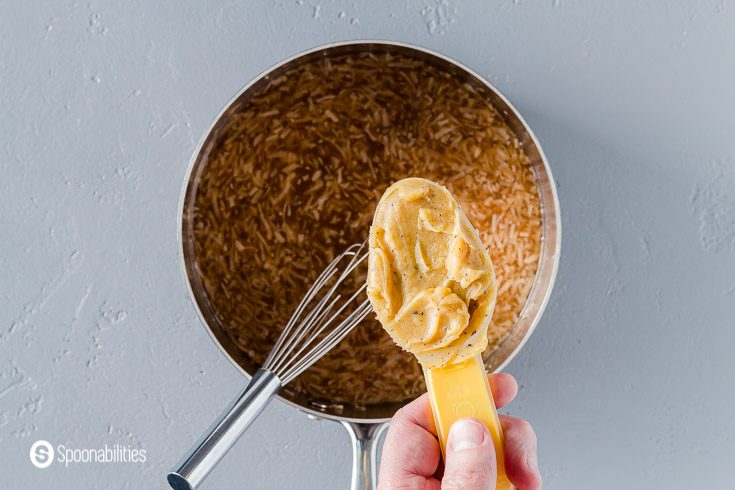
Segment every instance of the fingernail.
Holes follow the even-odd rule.
[[[486,431],[485,427],[479,423],[471,419],[460,419],[453,424],[450,430],[449,439],[449,443],[454,451],[459,451],[469,449],[475,449],[483,445]]]

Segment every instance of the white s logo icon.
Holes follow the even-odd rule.
[[[54,456],[54,451],[52,445],[47,441],[43,440],[39,440],[32,445],[30,451],[30,458],[33,465],[41,469],[46,468],[53,462]]]

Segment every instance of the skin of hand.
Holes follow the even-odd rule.
[[[494,448],[488,430],[479,420],[470,418],[457,420],[451,427],[446,448],[446,463],[442,462],[441,453],[429,400],[426,393],[399,410],[392,418],[382,452],[378,486],[378,490],[459,490],[486,490],[494,489],[497,471]],[[500,414],[505,440],[505,464],[508,477],[518,490],[536,490],[541,488],[541,479],[537,463],[537,442],[534,430],[526,420]],[[510,402],[517,394],[518,386],[512,375],[505,373],[488,376],[497,409]]]

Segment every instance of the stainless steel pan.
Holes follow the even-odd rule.
[[[427,49],[396,42],[380,41],[351,41],[331,44],[315,48],[292,57],[274,66],[243,87],[230,101],[216,118],[193,154],[182,193],[179,217],[179,239],[185,275],[191,296],[200,318],[213,340],[228,359],[249,379],[258,367],[240,351],[216,318],[207,298],[195,264],[192,227],[195,195],[201,170],[206,164],[211,150],[233,115],[239,111],[252,95],[271,79],[302,63],[326,56],[365,52],[384,53],[388,52],[421,59],[446,71],[477,88],[502,115],[527,152],[536,180],[542,208],[542,251],[535,280],[528,299],[517,322],[503,342],[486,360],[487,372],[499,371],[515,356],[535,328],[548,301],[555,278],[560,252],[561,226],[555,185],[546,159],[537,140],[519,113],[501,93],[487,81],[468,68],[445,56]],[[392,416],[403,404],[398,403],[372,406],[366,409],[358,409],[347,406],[314,404],[306,397],[286,391],[278,395],[279,400],[315,418],[333,420],[341,423],[349,433],[353,451],[352,489],[373,489],[376,482],[377,441]]]

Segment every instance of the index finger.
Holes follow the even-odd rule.
[[[514,377],[508,373],[498,373],[494,374],[488,375],[489,382],[495,404],[498,409],[509,403],[514,399],[518,392],[518,385]]]

